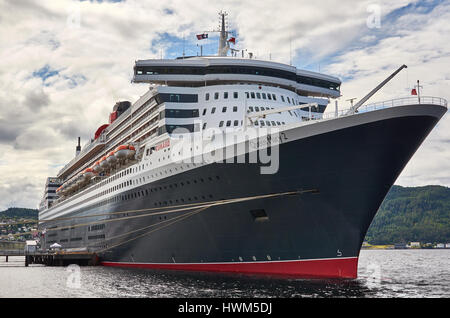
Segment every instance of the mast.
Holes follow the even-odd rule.
[[[225,18],[228,14],[225,12],[220,12],[219,15],[221,19],[220,35],[218,52],[218,56],[227,56],[229,48],[229,43],[227,42],[228,36],[228,31],[226,31]]]

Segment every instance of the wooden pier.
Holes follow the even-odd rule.
[[[99,257],[95,253],[85,252],[47,252],[49,253],[39,252],[31,253],[23,251],[17,250],[0,250],[0,257],[6,257],[6,264],[10,256],[24,256],[25,260],[25,268],[32,264],[40,264],[48,266],[67,266],[72,264],[76,264],[80,266],[96,266],[100,264]]]

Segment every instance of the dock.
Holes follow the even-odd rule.
[[[0,250],[0,257],[6,257],[6,262],[7,264],[10,256],[24,256],[25,268],[32,264],[40,264],[48,266],[67,266],[73,264],[81,266],[96,266],[100,264],[99,258],[96,253],[86,252],[32,252],[32,253],[21,250]]]

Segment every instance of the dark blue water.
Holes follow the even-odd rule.
[[[23,258],[10,257],[8,264],[2,256],[0,262],[0,297],[62,297],[66,298],[93,297],[156,297],[160,298],[189,297],[235,297],[240,298],[265,297],[280,297],[284,298],[299,297],[415,297],[450,297],[450,250],[362,250],[359,261],[358,280],[314,280],[267,278],[253,276],[206,274],[97,267],[45,267],[38,265],[24,267]]]

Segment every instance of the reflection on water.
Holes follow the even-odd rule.
[[[24,268],[22,258],[10,258],[8,264],[2,256],[0,263],[0,297],[162,297],[235,297],[239,298],[270,297],[286,298],[295,297],[450,297],[450,250],[387,250],[385,251],[362,251],[359,263],[359,278],[355,280],[319,280],[287,279],[253,276],[204,273],[176,272],[96,267],[85,267],[77,268],[32,266]]]

